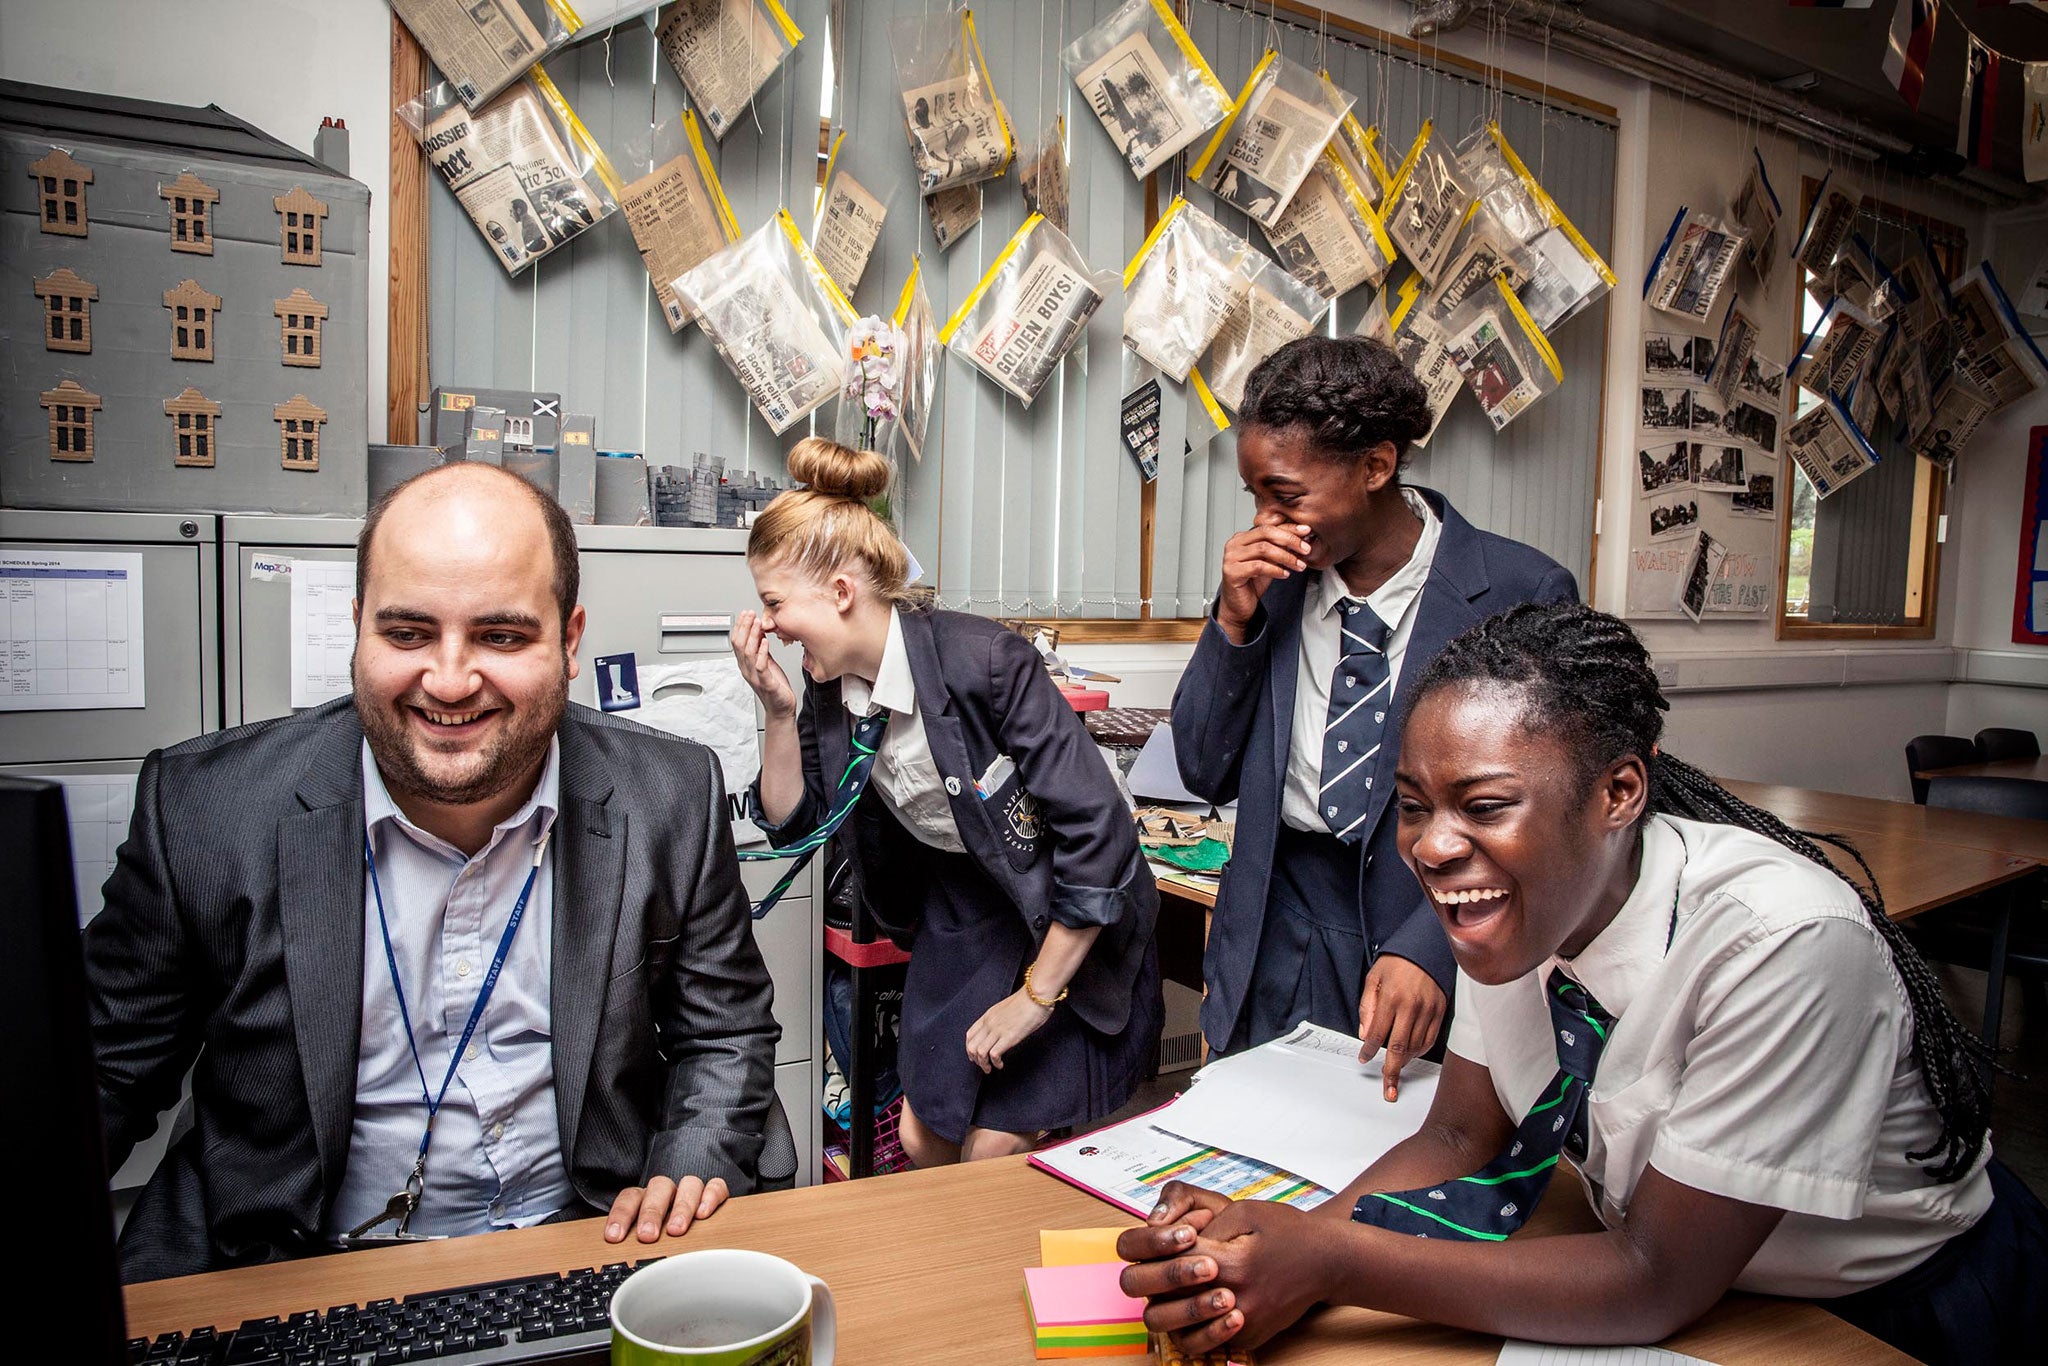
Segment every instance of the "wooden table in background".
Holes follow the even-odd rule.
[[[128,1332],[137,1337],[302,1310],[710,1247],[739,1246],[777,1254],[822,1277],[834,1292],[839,1318],[838,1360],[853,1366],[992,1366],[1034,1363],[1022,1270],[1039,1262],[1038,1230],[1133,1223],[1126,1215],[1030,1167],[1019,1157],[737,1199],[679,1240],[621,1247],[603,1244],[599,1219],[139,1284],[127,1291]],[[1725,1366],[1782,1362],[1823,1363],[1905,1362],[1905,1358],[1812,1304],[1734,1295],[1666,1345]],[[1500,1340],[1358,1309],[1323,1310],[1258,1354],[1262,1366],[1306,1366],[1360,1361],[1492,1365]],[[1573,1231],[1586,1211],[1546,1199],[1523,1236]],[[1559,1181],[1552,1191],[1576,1197],[1576,1185]]]
[[[1942,777],[1984,777],[2044,781],[2048,781],[2048,756],[2037,756],[2032,758],[2012,759],[1913,771],[1913,777],[1923,779]]]
[[[2048,864],[2048,821],[1998,816],[1772,784],[1721,779],[1727,790],[1803,829],[1869,835],[1983,849]],[[1864,839],[1858,848],[1872,844]]]

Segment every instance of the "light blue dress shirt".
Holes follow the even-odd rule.
[[[554,851],[546,849],[525,914],[488,1004],[435,1121],[422,1198],[408,1228],[413,1233],[463,1235],[534,1224],[576,1201],[561,1153],[553,1074],[550,987]],[[521,809],[496,826],[486,847],[472,858],[409,821],[392,800],[366,742],[362,754],[365,812],[394,953],[428,1086],[437,1091],[534,858],[535,845],[550,833],[559,807],[559,742],[552,743],[539,781]],[[427,1117],[420,1076],[406,1040],[372,888],[366,875],[361,1038],[348,1162],[324,1232],[330,1237],[345,1233],[382,1209],[411,1173]]]

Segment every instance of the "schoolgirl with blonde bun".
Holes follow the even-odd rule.
[[[870,502],[888,489],[891,467],[881,455],[810,437],[791,449],[788,470],[799,486],[774,498],[753,525],[747,555],[763,608],[739,615],[731,647],[767,715],[761,773],[753,792],[762,828],[779,848],[814,841],[843,821],[860,894],[877,921],[909,952],[898,1055],[905,1099],[900,1135],[912,1160],[923,1167],[1025,1151],[1043,1132],[1090,1124],[1121,1107],[1148,1064],[1163,1019],[1153,930],[1159,900],[1123,801],[1089,737],[1026,639],[983,617],[936,609],[928,593],[908,583],[909,553]],[[805,683],[801,700],[769,650],[770,637],[802,647]]]

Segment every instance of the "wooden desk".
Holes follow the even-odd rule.
[[[229,1328],[248,1318],[636,1258],[651,1253],[741,1245],[782,1256],[827,1280],[840,1315],[838,1360],[852,1366],[881,1362],[910,1366],[1023,1366],[1034,1361],[1021,1270],[1038,1262],[1038,1229],[1132,1223],[1128,1216],[1032,1168],[1020,1157],[739,1199],[679,1240],[617,1248],[601,1242],[601,1221],[593,1220],[136,1285],[126,1293],[130,1337],[213,1324]],[[1812,1304],[1733,1295],[1668,1345],[1725,1366],[1792,1361],[1807,1363],[1903,1362],[1908,1360]],[[1492,1365],[1499,1340],[1364,1310],[1324,1310],[1259,1354],[1261,1366],[1373,1361]],[[1569,1230],[1569,1213],[1552,1216],[1548,1198],[1531,1223]],[[1552,1189],[1576,1194],[1569,1182]]]
[[[2012,759],[1913,771],[1913,777],[1923,779],[1942,777],[1984,777],[2048,781],[2048,756],[2037,756],[2032,758]]]
[[[1851,834],[1872,834],[1990,850],[2048,864],[2048,821],[1998,816],[1772,784],[1723,779],[1722,784],[1735,795],[1771,811],[1800,828]]]

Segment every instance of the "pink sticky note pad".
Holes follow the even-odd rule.
[[[1034,1322],[1041,1326],[1075,1326],[1132,1322],[1143,1319],[1145,1302],[1122,1293],[1119,1279],[1125,1263],[1109,1262],[1024,1269]]]

